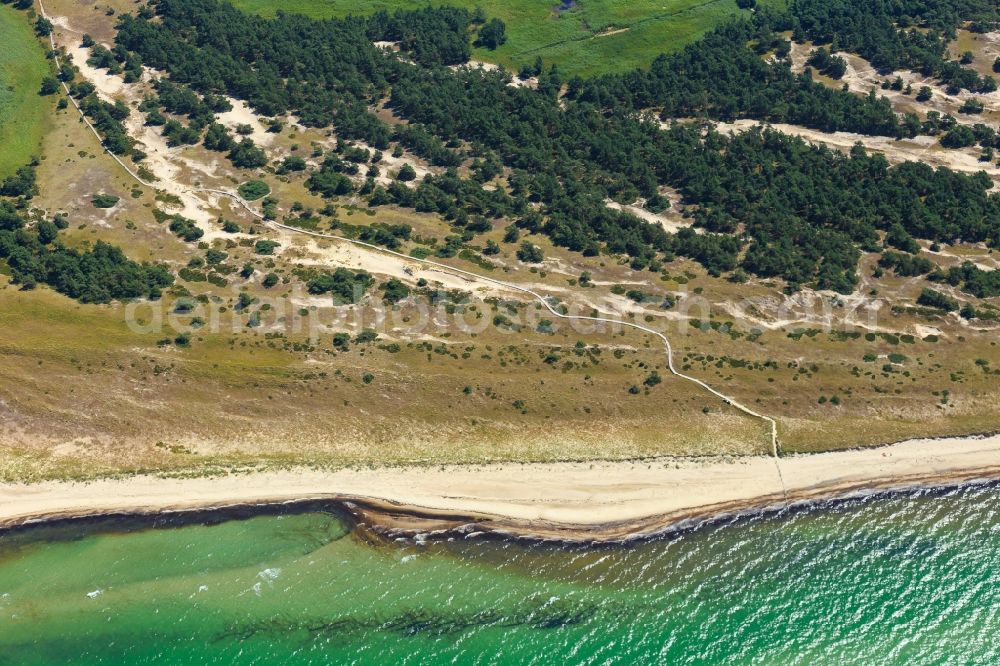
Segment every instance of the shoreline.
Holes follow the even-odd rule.
[[[0,532],[63,521],[109,517],[149,517],[239,510],[243,513],[320,504],[342,508],[359,527],[398,536],[486,533],[509,537],[588,543],[624,542],[692,528],[710,521],[868,495],[932,488],[944,488],[1000,480],[1000,433],[966,437],[914,439],[881,447],[789,456],[776,461],[770,457],[751,457],[720,461],[661,459],[624,462],[522,463],[434,467],[393,467],[365,470],[259,472],[210,478],[177,479],[143,476],[86,482],[53,481],[35,484],[0,484]]]

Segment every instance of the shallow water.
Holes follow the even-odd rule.
[[[996,486],[848,502],[784,515],[743,519],[630,546],[581,547],[476,538],[423,542],[368,539],[335,514],[318,511],[154,528],[131,526],[125,521],[43,528],[0,536],[0,663],[23,664],[189,664],[462,663],[486,664],[643,663],[686,664],[1000,664],[1000,519]]]

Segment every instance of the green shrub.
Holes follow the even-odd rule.
[[[955,311],[959,309],[959,305],[958,301],[938,291],[928,288],[924,288],[917,300],[917,304],[947,311]]]
[[[389,304],[394,304],[402,300],[408,296],[410,291],[406,285],[396,278],[393,278],[382,284],[381,288],[383,292],[383,300]]]
[[[262,255],[272,255],[275,249],[280,246],[279,242],[268,240],[258,240],[255,244],[255,253]]]
[[[169,226],[170,231],[187,242],[192,242],[201,238],[205,233],[196,225],[194,221],[179,215],[175,215],[171,219]]]
[[[258,180],[253,180],[242,183],[239,187],[238,191],[241,197],[249,201],[258,199],[270,193],[270,188],[265,182]]]
[[[378,334],[372,329],[363,329],[354,339],[354,344],[365,344],[373,342],[378,339]]]
[[[541,263],[545,259],[541,249],[527,241],[523,241],[516,253],[518,259],[525,263]]]
[[[334,347],[339,350],[344,351],[348,351],[348,344],[350,341],[350,334],[343,332],[333,334],[332,342]]]
[[[212,249],[206,250],[205,259],[209,264],[218,264],[225,260],[228,256],[228,254],[222,250]]]
[[[372,276],[364,271],[354,272],[339,266],[335,271],[313,274],[307,281],[307,288],[310,294],[322,294],[331,293],[337,298],[344,302],[354,303],[360,298],[373,281]]]
[[[416,178],[416,173],[413,167],[408,164],[404,164],[400,169],[396,177],[398,180],[403,182],[412,181]]]
[[[114,206],[119,202],[120,198],[116,196],[104,193],[99,193],[94,195],[91,201],[96,208],[106,209]]]

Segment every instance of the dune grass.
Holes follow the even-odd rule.
[[[713,26],[739,12],[735,0],[579,0],[564,10],[560,1],[515,0],[489,5],[476,0],[445,0],[444,4],[452,4],[469,8],[482,5],[489,16],[502,19],[507,25],[508,42],[495,51],[476,49],[473,58],[497,63],[516,69],[540,56],[546,64],[556,63],[565,75],[591,75],[647,66],[660,53],[673,51],[694,41]],[[422,0],[232,0],[236,6],[245,11],[271,17],[279,10],[321,18],[371,14],[379,10],[412,9],[433,4]],[[763,3],[774,7],[784,0],[769,0]]]
[[[0,178],[12,173],[16,168],[25,164],[38,152],[51,102],[38,94],[42,78],[50,71],[42,45],[35,37],[27,15],[8,6],[0,4],[0,44],[4,45],[0,50]]]

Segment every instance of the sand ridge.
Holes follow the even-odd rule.
[[[773,458],[763,456],[725,459],[664,459],[615,462],[513,463],[476,466],[397,467],[357,470],[294,470],[187,479],[141,476],[109,480],[0,485],[0,529],[54,519],[98,515],[145,514],[247,505],[326,500],[340,502],[364,525],[392,533],[409,534],[433,532],[490,532],[574,541],[616,541],[650,536],[673,528],[736,513],[782,508],[796,503],[923,486],[947,486],[1000,477],[1000,434],[957,438],[911,440],[884,447],[785,457],[780,460],[783,483],[777,475]]]

